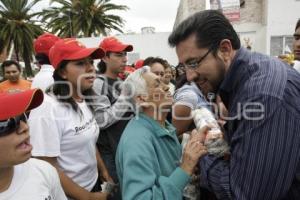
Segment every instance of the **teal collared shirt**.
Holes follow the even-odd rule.
[[[190,176],[179,167],[179,164],[181,156],[181,147],[176,135],[176,130],[170,123],[166,122],[166,128],[161,127],[155,120],[141,113],[136,118],[131,119],[123,133],[118,146],[116,157],[116,166],[122,193],[123,200],[133,200],[137,199],[144,200],[151,199],[158,200],[162,199],[171,200],[182,200],[182,193],[183,189],[190,180]]]

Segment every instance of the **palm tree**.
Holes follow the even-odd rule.
[[[0,35],[0,56],[2,54],[5,49],[5,46],[4,41],[1,37]],[[0,16],[0,27],[3,27],[6,21]]]
[[[112,30],[116,30],[122,33],[121,27],[123,26],[124,22],[122,18],[116,15],[108,14],[109,11],[118,10],[127,10],[129,7],[122,5],[118,5],[110,3],[110,0],[52,0],[51,3],[59,3],[60,5],[56,7],[51,7],[48,9],[44,9],[41,13],[42,19],[45,23],[45,27],[62,37],[90,37],[93,35],[107,35],[107,31]]]
[[[13,43],[16,56],[19,62],[19,55],[21,55],[24,61],[26,74],[28,76],[32,76],[32,72],[31,63],[33,52],[33,41],[38,35],[42,34],[43,30],[36,22],[33,18],[38,14],[36,13],[30,13],[31,8],[40,0],[30,0],[32,1],[24,0],[0,0],[0,22],[1,26],[0,33],[0,40],[4,41],[4,47],[8,47],[8,51]]]

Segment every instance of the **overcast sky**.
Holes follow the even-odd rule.
[[[122,17],[126,21],[123,30],[125,32],[129,31],[140,32],[141,28],[147,26],[151,26],[155,27],[155,32],[169,32],[172,30],[175,20],[180,0],[111,0],[112,3],[117,4],[127,5],[130,9],[127,11],[120,11],[113,13]],[[47,8],[49,5],[49,0],[41,0],[34,9],[39,10],[43,8]]]

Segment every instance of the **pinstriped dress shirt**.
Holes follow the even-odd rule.
[[[230,149],[231,155],[229,161],[210,155],[203,157],[200,162],[201,174],[201,185],[213,191],[219,199],[256,200],[274,200],[278,199],[295,200],[300,200],[300,74],[282,62],[275,58],[271,58],[261,54],[250,52],[242,48],[238,50],[233,62],[222,83],[219,90],[221,97],[229,112],[229,118],[225,126],[225,137],[230,145]]]

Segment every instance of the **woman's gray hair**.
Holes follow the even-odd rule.
[[[143,67],[136,70],[129,75],[126,79],[123,84],[123,90],[127,91],[125,92],[127,96],[135,97],[139,95],[147,95],[148,93],[147,88],[147,84],[143,76],[144,73],[150,72],[150,67],[148,66],[143,66]]]
[[[143,66],[143,67],[136,70],[129,75],[123,83],[122,85],[123,89],[122,90],[124,95],[128,98],[129,98],[131,103],[133,107],[133,111],[137,114],[140,112],[142,112],[143,108],[135,102],[135,97],[139,95],[148,95],[147,86],[146,80],[143,78],[143,74],[148,73],[146,72],[151,72],[149,66]]]

